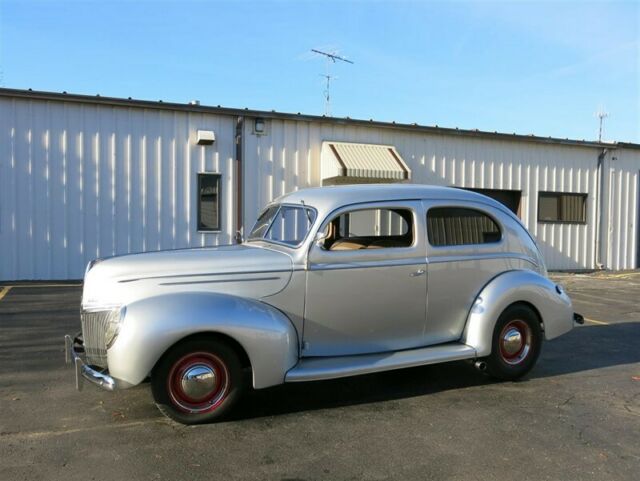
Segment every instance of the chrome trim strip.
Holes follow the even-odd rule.
[[[510,253],[494,252],[492,253],[466,254],[439,256],[429,256],[429,263],[432,264],[447,262],[476,261],[477,260],[505,259],[514,258],[529,262],[534,265],[537,265],[531,258],[525,255],[517,253]]]
[[[162,283],[158,284],[161,285],[166,286],[173,285],[185,285],[198,284],[221,283],[246,282],[261,281],[274,280],[278,280],[283,279],[280,277],[264,277],[260,278],[250,278],[228,279],[216,280],[194,281],[176,282]]]
[[[117,281],[120,283],[126,283],[144,280],[159,279],[176,278],[197,277],[235,275],[244,275],[265,274],[280,273],[291,272],[290,268],[285,270],[273,270],[251,271],[249,272],[245,271],[223,272],[200,273],[154,276],[135,278]]]
[[[380,259],[376,260],[354,260],[350,262],[341,262],[331,263],[313,264],[309,266],[309,271],[341,269],[347,269],[385,267],[416,265],[424,265],[428,263],[425,257],[415,257],[414,258],[398,259],[390,259],[384,260]]]

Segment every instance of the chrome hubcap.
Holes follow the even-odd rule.
[[[503,344],[504,351],[509,355],[513,355],[520,351],[522,347],[523,342],[522,335],[518,329],[514,328],[510,328],[504,335],[502,340]]]
[[[230,381],[228,369],[222,359],[213,353],[205,352],[195,352],[186,355],[175,363],[169,373],[167,381],[167,388],[169,396],[174,406],[181,411],[193,414],[210,412],[218,408],[224,401],[230,389]]]
[[[527,323],[521,320],[513,320],[506,325],[501,332],[500,341],[500,353],[503,361],[508,364],[513,365],[517,365],[526,359],[530,351],[533,336],[532,335],[531,329]]]
[[[209,396],[216,390],[217,384],[215,371],[208,366],[201,364],[191,366],[191,367],[184,372],[181,381],[182,390],[188,397],[194,400],[200,400]]]

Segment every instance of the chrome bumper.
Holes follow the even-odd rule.
[[[65,335],[65,358],[67,364],[74,364],[75,370],[75,376],[76,388],[79,392],[82,388],[84,379],[106,390],[111,391],[116,390],[116,383],[115,379],[104,373],[98,371],[87,365],[76,350],[76,344],[70,335]]]

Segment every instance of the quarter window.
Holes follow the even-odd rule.
[[[587,194],[564,193],[550,192],[540,192],[538,200],[538,222],[586,223],[586,204]]]
[[[325,249],[334,251],[343,250],[378,249],[383,248],[408,247],[412,245],[414,229],[413,222],[413,215],[409,209],[384,209],[367,209],[352,211],[336,217],[327,227],[327,237],[325,241]]]
[[[216,231],[220,230],[220,182],[221,178],[220,174],[215,174],[203,173],[198,175],[198,231]]]
[[[429,209],[427,216],[427,224],[428,236],[430,244],[437,247],[495,243],[500,241],[501,237],[500,229],[495,221],[487,215],[477,210],[457,207],[437,207]]]

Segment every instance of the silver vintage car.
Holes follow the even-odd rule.
[[[216,420],[228,414],[250,382],[255,390],[283,383],[322,380],[450,361],[467,360],[489,375],[506,380],[518,379],[532,369],[540,353],[542,342],[560,336],[582,321],[562,288],[549,280],[540,251],[517,217],[503,205],[483,195],[455,188],[413,185],[363,185],[306,189],[280,197],[265,207],[246,241],[239,245],[134,254],[93,261],[86,268],[81,315],[82,333],[65,338],[68,362],[75,363],[77,388],[85,380],[109,390],[129,388],[149,378],[155,402],[164,414],[181,423],[192,424]]]

